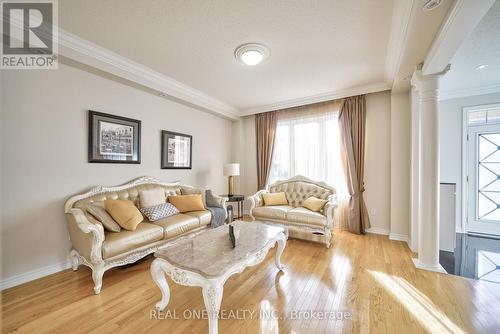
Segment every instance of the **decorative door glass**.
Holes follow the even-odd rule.
[[[478,173],[477,192],[477,220],[487,220],[500,221],[500,133],[485,133],[478,136],[478,156],[477,169]]]

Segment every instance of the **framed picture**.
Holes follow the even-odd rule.
[[[173,132],[163,130],[161,134],[161,169],[192,169],[192,136],[184,134]]]
[[[93,163],[128,163],[139,164],[141,160],[140,154],[141,136],[141,122],[142,121],[89,110],[89,131],[88,154],[88,162]]]

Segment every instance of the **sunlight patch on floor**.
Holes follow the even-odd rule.
[[[465,334],[465,331],[460,328],[438,309],[434,306],[428,298],[412,285],[402,278],[375,271],[368,270],[371,276],[388,292],[399,302],[400,302],[413,317],[417,321],[426,329],[432,333],[448,333]]]

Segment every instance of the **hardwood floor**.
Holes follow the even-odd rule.
[[[226,284],[221,309],[226,312],[226,318],[247,315],[245,319],[223,319],[219,321],[219,333],[356,333],[360,332],[415,333],[500,333],[500,285],[414,269],[411,259],[412,255],[405,243],[388,240],[386,236],[373,235],[359,236],[337,230],[332,248],[327,249],[322,245],[290,239],[281,259],[287,268],[280,274],[274,265],[274,250],[270,251],[264,262],[232,277]],[[195,311],[199,313],[204,310],[201,289],[176,285],[169,280],[171,299],[164,316],[174,316],[180,319],[150,319],[155,304],[160,298],[160,292],[151,279],[149,269],[152,258],[148,257],[139,263],[111,270],[104,275],[103,289],[100,295],[94,295],[90,271],[82,266],[76,273],[69,270],[3,291],[2,296],[2,332],[41,333],[108,333],[113,332],[136,333],[207,333],[207,320],[183,320]],[[334,319],[335,311],[350,312],[351,319]],[[308,319],[312,311],[325,311],[330,313],[315,313],[316,316],[326,316],[332,319]],[[292,319],[294,312],[303,311],[301,319]]]

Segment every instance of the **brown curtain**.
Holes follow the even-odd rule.
[[[256,113],[255,119],[257,150],[257,175],[258,189],[263,189],[265,188],[270,171],[274,145],[277,123],[278,113],[275,111],[257,114]]]
[[[370,228],[370,224],[365,204],[363,199],[364,185],[364,161],[365,139],[366,104],[364,95],[346,98],[340,111],[338,119],[341,138],[341,154],[347,186],[350,195],[348,213],[348,230],[353,233],[360,234],[364,234],[366,228]]]

